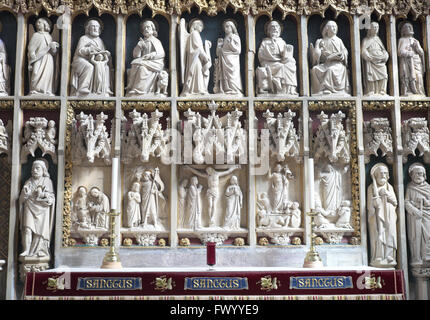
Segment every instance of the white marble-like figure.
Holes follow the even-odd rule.
[[[128,200],[126,212],[126,218],[124,222],[125,226],[130,228],[139,226],[141,222],[142,217],[141,216],[140,205],[141,203],[140,186],[139,182],[133,182],[131,190],[127,194],[127,200]]]
[[[56,134],[55,121],[51,120],[48,121],[46,118],[40,117],[32,117],[25,123],[23,145],[21,152],[21,158],[23,162],[27,162],[27,157],[30,153],[34,158],[36,149],[39,148],[42,150],[42,157],[48,154],[52,157],[53,161],[56,162],[56,146],[57,142],[55,139]]]
[[[392,132],[388,118],[374,118],[369,121],[364,121],[364,130],[363,134],[364,144],[364,149],[365,163],[369,163],[370,159],[370,155],[378,156],[378,150],[381,150],[381,157],[387,156],[387,163],[392,163],[393,159],[393,145]]]
[[[194,230],[202,228],[202,214],[201,195],[201,191],[203,187],[198,182],[198,178],[194,175],[190,180],[190,184],[187,190],[186,200],[186,204],[183,217],[183,222],[182,227],[189,229],[194,229]]]
[[[72,154],[72,161],[77,164],[81,163],[82,159],[86,158],[90,163],[94,162],[95,158],[99,158],[104,160],[105,164],[109,165],[111,162],[110,158],[111,152],[111,140],[106,129],[105,122],[109,117],[102,112],[96,116],[96,120],[94,120],[92,115],[87,115],[82,112],[75,117],[77,118],[73,121],[72,128],[72,136],[71,141],[73,153]]]
[[[111,83],[113,72],[111,54],[107,51],[103,42],[100,36],[102,29],[101,23],[98,19],[90,18],[85,24],[85,35],[81,36],[77,45],[71,67],[71,87],[70,94],[73,96],[85,96],[91,94],[102,96],[104,97],[112,95]]]
[[[10,93],[11,69],[9,65],[7,63],[7,55],[6,48],[4,42],[0,38],[0,96],[8,96]],[[0,32],[2,28],[3,27],[1,23],[0,24]]]
[[[241,211],[243,204],[243,195],[240,186],[239,186],[237,177],[233,175],[230,179],[230,184],[227,188],[225,192],[226,202],[226,210],[224,224],[223,228],[230,230],[239,230],[240,228]]]
[[[77,190],[72,203],[73,207],[72,212],[73,212],[72,221],[76,226],[83,228],[90,228],[91,224],[91,219],[89,214],[88,201],[88,195],[87,188],[83,186],[79,186]]]
[[[228,112],[226,116],[227,119],[224,128],[224,142],[226,153],[226,164],[233,164],[237,157],[241,157],[245,152],[247,135],[245,130],[242,126],[240,119],[243,113],[242,111],[238,111],[237,108],[232,112]]]
[[[401,36],[398,43],[399,71],[401,94],[403,96],[414,95],[421,95],[425,96],[424,80],[425,66],[425,54],[418,40],[413,37],[414,33],[412,24],[408,22],[404,22],[399,25]]]
[[[241,40],[238,34],[236,24],[233,20],[227,20],[223,22],[223,29],[225,34],[225,38],[219,38],[217,42],[216,55],[217,57],[214,61],[214,93],[219,94],[238,95],[243,96],[242,81],[241,82],[240,64]]]
[[[349,123],[347,120],[347,127],[345,131],[342,120],[346,115],[340,111],[331,115],[329,120],[329,118],[322,110],[321,113],[317,116],[320,121],[320,124],[315,135],[313,148],[315,161],[317,161],[322,158],[327,158],[332,163],[336,163],[340,161],[342,163],[349,163],[350,159],[349,139],[350,135],[349,131]]]
[[[91,225],[96,228],[107,229],[109,228],[109,220],[110,204],[109,199],[98,187],[94,187],[90,189],[88,200],[88,208],[90,217]]]
[[[339,228],[344,228],[353,229],[351,225],[350,226],[351,208],[351,202],[348,200],[343,200],[338,210],[338,218],[335,225]]]
[[[162,192],[164,191],[164,184],[160,177],[158,167],[153,172],[147,169],[143,174],[141,184],[141,201],[140,205],[141,217],[141,223],[143,228],[147,228],[151,223],[155,229],[159,228],[160,226],[159,218],[161,213],[165,210],[165,206],[166,202]]]
[[[368,227],[371,247],[370,265],[376,267],[391,267],[396,265],[397,236],[396,229],[397,216],[396,212],[397,204],[397,199],[392,186],[388,183],[389,175],[388,167],[382,163],[378,163],[372,167],[371,171],[372,183],[367,190]]]
[[[269,171],[268,176],[270,183],[270,198],[271,208],[273,213],[283,213],[286,208],[289,201],[288,196],[288,189],[289,179],[293,179],[294,177],[287,165],[283,168],[281,164],[277,164],[274,169],[272,173],[270,168]]]
[[[270,146],[272,154],[276,156],[278,162],[284,161],[286,157],[298,159],[300,149],[299,142],[300,139],[296,132],[293,121],[296,113],[289,110],[286,112],[278,114],[277,118],[275,118],[273,113],[268,110],[262,115],[265,119],[264,128],[270,130]]]
[[[58,79],[58,67],[56,64],[55,58],[58,52],[59,43],[54,41],[50,33],[51,31],[51,23],[49,19],[45,18],[40,18],[36,21],[35,25],[37,32],[33,34],[28,46],[28,61],[30,76],[30,95],[37,95],[37,94],[53,96],[55,94],[55,90]]]
[[[378,35],[379,29],[379,24],[376,22],[372,22],[367,32],[367,36],[363,39],[361,46],[361,54],[363,66],[363,82],[365,95],[387,95],[388,72],[386,64],[389,58],[389,55]]]
[[[181,216],[180,225],[181,227],[185,227],[186,223],[186,216],[187,214],[185,210],[186,210],[186,201],[188,190],[188,185],[189,179],[185,179],[180,182],[178,189],[178,200],[179,206],[178,211]]]
[[[189,34],[186,30],[185,23],[185,19],[180,19],[179,32],[180,55],[181,67],[181,83],[183,86],[181,96],[196,95],[204,95],[208,94],[208,86],[210,74],[209,70],[212,65],[210,51],[212,45],[210,41],[207,40],[203,43],[201,36],[204,26],[203,20],[197,19],[193,19],[189,24]]]
[[[299,228],[301,223],[301,212],[299,208],[299,202],[292,202],[292,203],[289,215],[289,224],[287,222],[287,227],[288,225],[293,228]]]
[[[347,67],[348,63],[348,52],[341,39],[337,37],[338,27],[336,22],[330,20],[324,22],[321,26],[321,33],[324,38],[316,40],[315,47],[311,44],[310,48],[312,69],[311,70],[311,91],[312,95],[330,95],[335,94],[350,95],[350,88],[348,71]]]
[[[417,149],[419,152],[419,157],[423,157],[424,161],[429,164],[430,160],[430,141],[429,130],[427,125],[428,121],[424,118],[411,118],[404,121],[402,125],[402,131],[403,155],[403,163],[406,163],[409,154],[415,156]]]
[[[0,118],[0,154],[4,153],[7,154],[8,154],[8,139],[9,139],[7,131],[2,120]]]
[[[153,20],[145,20],[140,25],[140,30],[144,37],[139,39],[138,43],[133,50],[133,59],[131,63],[131,68],[128,72],[128,83],[126,96],[141,96],[151,94],[167,95],[168,78],[168,74],[164,68],[164,64],[165,52],[161,42],[157,37],[158,33],[156,26]]]
[[[55,209],[55,197],[52,180],[50,178],[45,160],[35,160],[32,165],[31,176],[25,183],[21,192],[19,199],[20,221],[23,251],[19,256],[27,257],[50,258],[49,250]]]
[[[414,163],[409,168],[408,172],[412,180],[406,187],[405,206],[407,213],[407,227],[410,250],[410,265],[417,266],[430,262],[430,186],[426,181],[426,168],[420,163]]]
[[[285,41],[280,37],[282,28],[280,22],[274,20],[267,23],[265,27],[265,32],[267,37],[263,39],[258,51],[258,57],[260,64],[256,71],[257,85],[257,94],[281,94],[294,96],[298,96],[297,87],[296,62],[293,55],[294,49],[293,45],[287,45]]]
[[[169,138],[166,130],[163,129],[159,119],[164,115],[156,109],[151,115],[149,119],[147,113],[143,114],[134,110],[128,114],[132,120],[132,124],[126,135],[123,135],[123,148],[122,161],[127,164],[137,157],[142,162],[148,162],[150,157],[150,156],[159,158],[169,153]],[[167,118],[167,122],[169,123],[171,119]]]
[[[202,172],[191,167],[187,165],[186,168],[193,173],[200,177],[207,179],[207,183],[208,187],[206,195],[207,197],[209,207],[208,208],[208,214],[210,219],[209,226],[214,228],[217,215],[217,210],[219,194],[219,184],[220,178],[225,178],[229,175],[235,170],[240,168],[240,165],[233,166],[226,170],[222,172],[217,172],[214,168],[210,167],[206,167],[206,173],[202,173]]]

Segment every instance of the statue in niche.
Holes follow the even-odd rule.
[[[201,191],[203,187],[198,182],[198,178],[194,175],[190,180],[190,184],[188,187],[186,196],[185,209],[183,212],[183,219],[182,226],[187,229],[191,229],[196,230],[202,228],[202,214],[201,195]]]
[[[70,94],[73,96],[85,96],[91,94],[98,95],[104,97],[112,95],[111,87],[111,83],[113,72],[112,61],[110,52],[106,50],[104,43],[100,36],[102,29],[102,25],[100,19],[91,18],[84,25],[85,31],[85,35],[81,36],[76,48],[71,67],[71,87]]]
[[[364,153],[365,163],[369,163],[370,159],[370,155],[378,156],[378,150],[381,150],[382,154],[382,157],[386,156],[387,162],[392,164],[393,158],[393,145],[392,132],[388,118],[374,118],[369,121],[364,121],[364,130],[363,134],[364,144]]]
[[[348,52],[341,39],[337,37],[338,27],[336,22],[330,20],[322,23],[321,28],[322,39],[318,39],[315,44],[315,48],[311,43],[310,49],[312,69],[311,70],[311,91],[312,95],[330,95],[335,94],[350,95],[350,88],[348,71],[347,67],[348,63]]]
[[[265,33],[267,37],[263,39],[258,51],[258,57],[261,66],[257,68],[256,72],[257,84],[257,94],[281,94],[294,96],[298,96],[297,87],[296,62],[293,55],[294,49],[293,45],[287,45],[285,41],[280,37],[281,33],[282,27],[279,21],[274,20],[269,22],[265,26]]]
[[[24,132],[23,146],[21,152],[21,160],[26,163],[28,154],[35,158],[35,152],[38,147],[42,150],[42,157],[47,154],[51,156],[55,164],[57,159],[56,156],[56,146],[57,142],[55,139],[56,134],[55,121],[51,120],[48,121],[46,118],[40,117],[32,117],[25,123]]]
[[[159,175],[159,169],[156,167],[154,171],[148,170],[144,171],[141,182],[142,188],[140,208],[141,214],[141,224],[144,229],[149,228],[149,223],[150,221],[155,229],[160,228],[159,216],[165,209],[166,202],[162,192],[164,191],[164,184]]]
[[[350,159],[349,140],[350,135],[349,122],[347,119],[347,127],[344,131],[342,120],[346,115],[340,111],[331,115],[329,120],[328,116],[322,111],[317,117],[320,121],[320,124],[317,130],[314,140],[314,157],[316,162],[321,158],[327,158],[332,163],[336,163],[340,161],[340,163],[349,163]]]
[[[417,149],[419,152],[419,157],[423,157],[425,163],[430,163],[430,143],[429,130],[427,124],[427,120],[424,118],[410,118],[410,119],[403,121],[402,128],[403,156],[403,163],[406,163],[409,154],[415,156]]]
[[[109,229],[109,218],[110,206],[109,199],[98,187],[94,187],[90,189],[88,200],[88,206],[90,218],[91,223],[92,227],[104,229]]]
[[[47,163],[45,159],[33,161],[31,172],[31,177],[25,182],[20,194],[19,201],[20,224],[21,228],[23,252],[19,255],[22,257],[27,257],[50,258],[49,250],[54,217],[55,203],[55,197],[52,180],[50,178],[48,171]]]
[[[396,231],[396,224],[397,216],[396,212],[397,204],[397,199],[392,186],[388,183],[389,175],[388,167],[382,163],[378,163],[372,167],[371,172],[372,184],[368,187],[367,192],[368,227],[371,246],[370,265],[376,267],[391,267],[396,265],[397,236]]]
[[[73,206],[72,212],[73,212],[72,222],[79,227],[87,229],[91,227],[91,219],[89,214],[88,203],[88,195],[87,188],[83,186],[79,186],[77,190],[74,198],[72,202]]]
[[[181,75],[181,83],[183,86],[181,96],[198,95],[208,95],[208,86],[210,74],[209,70],[212,65],[210,51],[212,45],[210,41],[207,40],[203,43],[201,36],[204,26],[203,20],[197,19],[193,19],[189,24],[189,34],[186,30],[185,23],[185,19],[180,19],[179,32],[180,55]]]
[[[186,207],[186,199],[188,191],[188,185],[189,179],[185,179],[180,182],[178,189],[178,198],[179,206],[178,213],[182,215],[181,217],[181,221],[180,226],[183,227],[186,225],[186,211],[185,213]]]
[[[367,36],[363,39],[361,49],[361,54],[363,65],[363,82],[365,94],[366,96],[375,95],[387,95],[387,91],[388,73],[386,64],[389,58],[389,55],[378,35],[379,29],[379,24],[376,22],[372,22],[367,32]]]
[[[214,93],[243,96],[242,81],[241,82],[240,64],[241,41],[237,31],[236,23],[232,20],[225,20],[223,23],[223,29],[225,34],[225,38],[218,38],[216,52],[217,57],[214,62]]]
[[[142,162],[148,162],[150,157],[150,156],[159,158],[169,154],[169,138],[166,130],[163,130],[159,119],[163,117],[163,114],[156,109],[151,115],[149,119],[147,113],[143,114],[134,110],[128,114],[132,120],[132,124],[126,135],[122,135],[125,139],[123,149],[123,153],[122,162],[129,164],[134,158],[138,158]],[[167,118],[167,123],[170,124],[170,118]]]
[[[95,158],[99,158],[104,160],[105,164],[109,165],[111,162],[110,158],[111,152],[111,140],[108,135],[105,124],[105,122],[109,117],[102,112],[96,116],[96,120],[94,120],[92,115],[87,115],[82,112],[77,115],[72,124],[72,137],[71,141],[73,153],[72,154],[72,159],[75,164],[80,164],[83,158],[86,158],[90,163],[94,163]]]
[[[125,226],[130,228],[134,227],[138,227],[141,223],[142,220],[140,208],[141,204],[140,183],[138,182],[133,182],[131,190],[127,194],[127,198],[128,202],[126,212]]]
[[[289,179],[293,179],[294,177],[287,165],[283,168],[281,164],[277,164],[272,174],[270,167],[269,170],[268,176],[270,183],[270,197],[272,212],[277,213],[282,213],[288,202],[288,189]]]
[[[425,263],[429,263],[430,259],[430,186],[426,181],[426,171],[424,166],[420,163],[415,163],[410,166],[408,171],[412,181],[407,185],[405,199],[405,206],[407,213],[407,226],[409,243],[411,256],[410,261],[411,265],[416,266]]]
[[[226,124],[224,128],[225,138],[224,142],[226,153],[226,164],[232,164],[235,162],[236,158],[242,156],[245,152],[246,143],[246,139],[247,135],[241,124],[240,119],[243,113],[242,111],[238,111],[237,108],[231,113],[229,111],[226,116]]]
[[[7,55],[6,48],[4,42],[0,38],[0,96],[8,96],[10,93],[10,85],[11,69],[9,65],[7,63]],[[0,21],[0,30],[1,32],[3,26],[2,25]]]
[[[399,70],[401,93],[402,96],[414,95],[421,95],[425,96],[424,80],[425,66],[425,55],[419,41],[413,37],[414,33],[412,24],[408,22],[399,23],[399,28],[401,35],[398,44]]]
[[[230,230],[239,230],[240,228],[241,211],[243,204],[243,197],[242,192],[238,183],[237,177],[233,175],[230,179],[230,184],[227,188],[225,192],[226,202],[226,212],[225,217],[224,224],[223,228]]]
[[[165,96],[167,94],[168,78],[168,74],[164,67],[165,52],[161,42],[157,37],[158,35],[158,31],[155,22],[152,20],[144,20],[140,25],[140,30],[144,37],[139,39],[138,43],[133,50],[133,59],[131,63],[131,68],[128,72],[128,79],[127,92],[126,96],[140,96],[150,94],[157,94]]]
[[[214,227],[217,216],[217,209],[219,193],[219,184],[220,178],[224,178],[230,174],[237,169],[240,169],[240,165],[233,166],[226,170],[222,172],[217,172],[214,168],[210,167],[206,167],[206,173],[202,173],[202,172],[191,167],[186,164],[185,168],[200,177],[207,179],[207,183],[208,187],[207,192],[207,198],[209,207],[208,208],[208,212],[210,220],[209,227]]]
[[[272,154],[276,155],[278,161],[284,161],[286,157],[294,157],[298,161],[299,152],[300,148],[299,143],[300,138],[297,134],[294,126],[293,119],[297,113],[289,111],[278,114],[277,118],[274,117],[274,113],[270,112],[269,109],[262,115],[265,119],[264,128],[270,130],[271,142],[270,146],[271,148]]]
[[[30,95],[45,95],[54,96],[57,86],[59,73],[58,56],[59,43],[54,41],[50,34],[52,26],[52,24],[50,20],[46,18],[40,18],[36,21],[35,26],[37,31],[31,37],[28,47],[28,63],[30,83]],[[32,26],[29,31],[33,31]],[[59,33],[56,28],[56,33]]]
[[[0,118],[0,154],[4,153],[8,154],[8,139],[9,139],[7,131],[2,120]]]

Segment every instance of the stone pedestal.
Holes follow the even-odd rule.
[[[28,272],[38,272],[43,271],[50,268],[49,267],[50,257],[29,257],[25,256],[27,257],[19,257],[20,266],[19,267],[20,278],[23,282],[25,279],[25,277]]]
[[[416,292],[416,299],[421,300],[428,300],[429,298],[429,285],[430,271],[430,267],[413,267],[411,268],[412,274],[416,280],[417,285]]]

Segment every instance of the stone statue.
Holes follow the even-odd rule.
[[[126,212],[126,218],[124,222],[125,226],[130,228],[139,226],[142,218],[140,208],[141,203],[140,186],[139,182],[133,182],[131,190],[127,194],[127,198],[128,202]]]
[[[178,211],[181,216],[181,220],[180,225],[181,227],[185,227],[186,223],[186,211],[185,213],[186,207],[186,200],[188,189],[188,185],[189,179],[185,179],[180,182],[178,189],[178,198],[179,206]]]
[[[9,137],[8,138],[8,133],[5,126],[4,125],[3,121],[0,118],[0,155],[3,153],[8,154],[9,152],[9,150],[8,145],[9,145],[8,141]]]
[[[32,117],[25,123],[24,132],[24,138],[23,140],[24,144],[21,151],[21,160],[26,163],[27,157],[30,153],[32,157],[35,157],[35,152],[38,147],[42,150],[42,157],[49,153],[55,163],[57,159],[56,152],[56,146],[57,142],[55,139],[56,134],[55,121],[51,120],[48,121],[46,118],[40,117]]]
[[[335,94],[350,95],[350,88],[348,71],[347,67],[348,63],[348,52],[341,39],[337,35],[338,27],[336,22],[330,20],[322,23],[321,28],[322,39],[318,39],[315,44],[315,48],[311,43],[310,48],[312,69],[311,70],[311,91],[312,95],[330,95]]]
[[[22,238],[22,242],[23,252],[19,255],[22,257],[28,257],[49,258],[50,254],[49,250],[54,218],[55,204],[55,197],[52,180],[50,178],[47,165],[44,159],[40,160],[35,160],[32,165],[31,177],[25,182],[19,198],[20,227]]]
[[[365,163],[370,163],[370,155],[378,156],[378,150],[381,150],[382,154],[381,155],[382,157],[386,156],[387,162],[392,164],[393,158],[393,145],[392,132],[388,118],[374,118],[369,121],[364,122],[363,138],[364,142],[364,153]]]
[[[85,96],[91,94],[98,95],[102,97],[106,97],[112,95],[111,84],[113,72],[112,61],[110,52],[106,50],[105,46],[100,36],[102,29],[101,23],[98,19],[92,18],[85,23],[85,34],[80,38],[76,48],[71,68],[71,86],[70,95],[75,96]]]
[[[218,38],[216,52],[217,57],[214,62],[214,93],[243,96],[243,92],[241,79],[240,66],[241,40],[238,34],[236,24],[233,20],[225,20],[223,23],[223,29],[225,33],[225,38]]]
[[[367,32],[367,36],[363,39],[361,47],[361,54],[363,66],[363,78],[364,92],[366,96],[375,95],[387,95],[387,91],[388,73],[386,64],[389,58],[389,55],[378,35],[379,25],[377,22],[372,22]]]
[[[294,96],[298,96],[297,87],[296,62],[293,55],[294,49],[293,45],[287,45],[285,41],[280,37],[282,28],[279,21],[274,20],[267,23],[265,27],[265,33],[267,37],[263,39],[258,51],[258,57],[260,64],[256,71],[257,85],[257,94],[281,94]]]
[[[7,63],[7,55],[6,48],[4,42],[0,38],[0,96],[8,96],[10,93],[10,85],[11,69],[9,65]],[[2,28],[3,27],[1,23],[0,24],[0,32]]]
[[[90,189],[88,200],[88,206],[91,224],[94,228],[109,229],[109,218],[110,206],[109,199],[98,187],[94,187]]]
[[[410,261],[411,266],[419,266],[430,262],[430,186],[426,181],[426,168],[420,163],[414,163],[409,168],[409,174],[412,180],[406,187],[405,206],[407,213],[407,228],[411,256]]]
[[[202,228],[202,213],[201,198],[200,196],[202,188],[202,185],[198,184],[198,178],[194,175],[190,180],[190,184],[187,191],[186,201],[186,205],[184,213],[184,218],[183,227],[185,228],[197,230]]]
[[[199,19],[193,19],[189,24],[189,34],[186,30],[184,18],[180,19],[179,32],[180,55],[181,77],[181,83],[183,86],[181,96],[196,95],[204,95],[208,94],[209,70],[212,65],[210,53],[211,42],[207,40],[203,43],[200,33],[203,31],[204,25],[203,21]]]
[[[240,228],[241,211],[243,204],[243,197],[242,192],[238,183],[237,177],[233,175],[230,179],[230,184],[227,188],[225,192],[226,202],[226,212],[225,217],[224,224],[223,228],[230,230],[239,230]]]
[[[36,21],[35,25],[37,32],[33,34],[28,46],[28,61],[30,76],[30,95],[35,95],[40,94],[45,95],[54,96],[58,80],[58,63],[55,59],[57,56],[59,46],[58,42],[53,41],[51,34],[50,36],[52,22],[46,18],[40,18]]]
[[[410,118],[410,119],[403,121],[402,128],[403,157],[403,163],[407,162],[408,155],[412,155],[415,156],[417,151],[419,152],[418,156],[423,158],[426,163],[430,163],[430,135],[428,127],[426,118]]]
[[[163,226],[159,226],[159,217],[161,213],[165,210],[165,205],[166,201],[162,193],[164,189],[164,184],[160,177],[158,167],[153,172],[147,169],[143,174],[141,184],[142,187],[140,208],[142,218],[141,219],[141,223],[144,229],[148,228],[150,221],[155,229],[162,227]]]
[[[276,164],[273,174],[269,168],[268,176],[270,183],[270,200],[272,212],[277,213],[282,213],[286,207],[288,202],[288,189],[289,179],[293,179],[294,177],[287,165],[283,168],[281,164]]]
[[[414,94],[425,96],[424,80],[425,66],[425,54],[418,40],[413,37],[414,33],[412,24],[407,21],[399,24],[399,28],[401,35],[398,43],[399,73],[401,92],[402,97]]]
[[[207,191],[207,198],[209,206],[208,210],[210,221],[209,226],[214,228],[217,215],[217,211],[219,192],[219,182],[220,178],[224,177],[230,174],[235,170],[240,168],[240,165],[236,165],[222,172],[217,172],[214,168],[210,167],[206,167],[206,173],[202,173],[202,172],[191,167],[187,165],[185,167],[190,171],[200,177],[207,179],[208,188]]]
[[[83,186],[79,186],[77,190],[72,203],[73,207],[72,212],[73,212],[72,221],[76,226],[83,228],[90,228],[91,224],[91,219],[89,214],[88,203],[88,195],[87,188]]]
[[[168,74],[164,67],[165,52],[161,42],[157,37],[158,33],[154,20],[144,20],[140,25],[141,32],[145,38],[140,38],[137,44],[133,50],[133,59],[131,63],[131,68],[128,72],[128,79],[127,92],[126,96],[141,96],[150,94],[155,95],[155,94],[166,95],[167,93],[168,79]]]
[[[376,267],[392,267],[396,265],[397,236],[396,227],[397,216],[396,212],[397,204],[397,199],[392,186],[388,183],[389,175],[388,167],[382,163],[378,163],[372,167],[371,172],[372,184],[367,188],[367,193],[368,226],[371,248],[370,265]]]

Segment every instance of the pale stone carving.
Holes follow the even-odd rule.
[[[3,121],[0,118],[0,156],[2,153],[9,154],[9,140],[9,136],[5,126],[4,125]]]
[[[164,156],[168,156],[170,151],[170,138],[167,133],[167,130],[162,129],[160,119],[164,115],[156,109],[151,115],[149,119],[147,113],[143,114],[134,110],[128,114],[132,120],[132,124],[127,133],[122,135],[123,139],[122,148],[122,161],[127,164],[131,163],[133,159],[137,158],[142,162],[148,162],[151,157],[161,158],[163,163]],[[126,121],[123,121],[123,127],[125,132]],[[170,118],[167,118],[167,123],[170,124]]]
[[[10,93],[11,69],[9,65],[7,63],[7,55],[6,48],[4,42],[0,38],[0,96],[8,96]],[[2,27],[2,26],[1,22],[0,25],[0,31]]]
[[[91,219],[89,214],[88,203],[88,193],[87,188],[83,186],[79,186],[72,202],[72,221],[73,225],[77,228],[91,228]]]
[[[56,134],[55,121],[40,117],[35,117],[28,120],[25,124],[24,133],[23,146],[21,150],[21,159],[23,163],[27,162],[27,157],[30,153],[32,157],[35,157],[35,152],[38,147],[42,150],[42,157],[47,154],[51,156],[55,164],[57,160],[56,151],[56,147],[57,141],[55,140]]]
[[[367,36],[363,39],[361,46],[361,54],[363,65],[363,82],[365,95],[387,95],[387,91],[388,73],[386,64],[389,58],[389,55],[378,35],[379,29],[379,24],[376,22],[372,22],[367,32]]]
[[[80,164],[83,159],[87,159],[90,163],[94,163],[95,158],[101,158],[108,166],[111,162],[111,140],[108,135],[105,124],[104,123],[109,117],[102,112],[96,116],[96,120],[94,120],[92,115],[87,115],[82,112],[75,117],[77,118],[73,120],[72,127],[72,137],[71,141],[73,153],[72,154],[72,161],[76,164]]]
[[[401,35],[398,44],[399,70],[399,77],[402,96],[417,95],[425,96],[424,80],[425,66],[425,54],[418,40],[413,37],[414,33],[412,24],[408,22],[399,24],[399,28]]]
[[[381,155],[382,157],[386,156],[387,162],[392,164],[393,160],[393,145],[392,132],[388,118],[374,118],[369,121],[364,121],[364,130],[363,134],[364,144],[364,153],[365,163],[369,163],[371,154],[372,155],[378,156],[378,150],[381,150]]]
[[[217,246],[220,245],[221,245],[225,242],[224,241],[228,239],[228,235],[224,233],[201,233],[203,234],[199,234],[199,239],[201,240],[202,244],[206,244],[206,242],[215,242]]]
[[[406,187],[405,206],[407,213],[407,226],[409,243],[411,256],[410,263],[413,266],[419,266],[430,262],[430,186],[426,181],[426,171],[424,166],[420,163],[414,163],[409,168],[409,174],[412,180]]]
[[[317,116],[320,121],[313,144],[314,156],[315,161],[317,161],[321,158],[327,158],[332,163],[337,163],[337,162],[346,164],[350,162],[350,156],[349,143],[350,135],[349,122],[347,119],[347,127],[345,131],[342,120],[346,115],[340,111],[331,115],[329,120],[329,118],[322,110],[321,113]]]
[[[90,222],[93,228],[98,228],[107,230],[109,226],[109,222],[110,202],[108,197],[97,187],[90,188],[90,191],[88,197],[88,208],[89,212]]]
[[[230,180],[230,184],[227,188],[225,192],[226,202],[226,210],[223,228],[227,230],[240,230],[241,211],[243,204],[243,197],[241,189],[239,185],[238,186],[238,181],[237,177],[233,175]]]
[[[40,18],[36,21],[35,25],[37,32],[32,35],[28,47],[28,61],[30,77],[30,95],[37,95],[37,94],[53,96],[55,92],[58,81],[59,70],[58,61],[55,60],[60,44],[54,41],[50,34],[51,30],[51,23],[49,19],[45,18]]]
[[[105,45],[100,37],[102,26],[100,20],[92,18],[85,23],[85,35],[81,36],[77,45],[71,67],[71,87],[70,94],[73,96],[85,96],[91,94],[98,95],[104,97],[114,94],[111,90],[111,83],[113,72],[112,61],[110,52],[105,49]]]
[[[140,234],[136,236],[135,236],[137,243],[141,246],[150,246],[154,245],[157,237],[155,234],[144,233],[146,234]]]
[[[224,178],[229,175],[235,170],[240,169],[240,165],[236,165],[231,167],[225,171],[221,172],[216,171],[213,167],[206,167],[206,173],[202,173],[202,172],[191,167],[186,164],[185,168],[200,177],[207,179],[207,183],[208,187],[206,194],[209,206],[208,211],[209,219],[210,217],[209,227],[215,227],[215,223],[217,216],[218,210],[217,212],[219,193],[219,182],[220,178]]]
[[[140,208],[141,214],[141,221],[143,229],[157,229],[164,228],[164,226],[160,225],[159,217],[162,211],[164,213],[166,202],[162,192],[164,191],[164,184],[160,177],[158,168],[155,168],[155,170],[146,170],[143,174],[141,184],[142,188]]]
[[[210,41],[207,40],[203,43],[200,33],[203,31],[204,25],[203,21],[199,19],[193,19],[189,24],[189,34],[186,30],[185,23],[185,19],[181,18],[179,26],[180,61],[181,73],[181,83],[183,86],[181,96],[196,95],[203,95],[208,94],[208,86],[210,73],[209,70],[212,65],[210,51],[212,45]]]
[[[141,200],[140,190],[140,186],[139,182],[133,182],[131,190],[127,194],[127,198],[128,202],[126,212],[125,227],[138,227],[140,224],[142,219],[141,214],[140,208]]]
[[[295,117],[296,113],[289,110],[286,112],[278,114],[277,118],[275,118],[273,113],[268,110],[263,115],[265,122],[264,128],[270,130],[270,146],[272,155],[276,156],[279,162],[283,161],[287,158],[294,158],[298,162],[302,161],[299,156],[300,146],[299,144],[300,138],[294,126],[293,119]]]
[[[320,29],[323,38],[316,41],[315,48],[311,43],[310,48],[312,70],[311,71],[311,91],[312,95],[330,95],[335,94],[346,95],[350,95],[350,88],[348,71],[347,67],[348,63],[348,52],[342,41],[337,35],[338,27],[336,23],[332,20],[323,22]]]
[[[217,57],[214,61],[214,93],[219,94],[237,95],[242,96],[243,94],[242,83],[241,79],[240,66],[241,40],[238,34],[236,24],[233,20],[225,20],[223,23],[223,29],[225,34],[225,38],[219,38],[217,42],[216,55]]]
[[[201,191],[203,187],[198,182],[198,178],[194,175],[190,180],[190,184],[186,190],[186,198],[184,204],[184,209],[182,212],[182,221],[181,225],[183,228],[196,230],[202,228],[202,214],[201,195]]]
[[[266,24],[265,31],[267,38],[264,38],[258,50],[258,57],[261,66],[257,68],[256,72],[257,84],[257,92],[259,95],[264,94],[281,94],[294,96],[298,96],[297,87],[296,62],[293,55],[294,47],[291,45],[287,45],[285,41],[280,37],[282,28],[280,23],[275,20]]]
[[[128,71],[128,77],[127,96],[141,96],[150,94],[155,95],[161,95],[165,96],[167,94],[168,80],[169,77],[167,72],[164,68],[164,62],[165,52],[161,42],[157,37],[158,33],[155,23],[151,20],[146,20],[141,23],[140,28],[144,38],[140,38],[137,44],[133,50],[133,60],[131,63],[131,67]]]
[[[397,216],[396,212],[397,204],[397,199],[392,186],[388,183],[389,175],[388,167],[382,163],[378,163],[372,167],[371,171],[372,183],[367,190],[368,227],[371,247],[370,261],[370,265],[376,267],[392,267],[396,265],[397,236],[396,227]]]
[[[180,227],[185,227],[186,223],[185,221],[186,217],[186,200],[188,192],[188,185],[189,179],[185,179],[180,182],[178,189],[178,199],[179,205],[178,212],[181,216]]]
[[[411,118],[403,122],[402,127],[403,156],[403,163],[406,163],[409,154],[415,156],[417,151],[419,151],[418,157],[423,157],[425,163],[430,163],[430,143],[429,130],[427,124],[427,120],[424,118]]]
[[[26,258],[39,260],[43,262],[49,261],[50,255],[50,243],[53,226],[55,206],[55,197],[52,180],[50,178],[47,165],[44,159],[39,160],[35,160],[32,165],[31,176],[24,184],[19,197],[19,217],[21,229],[23,252],[20,254],[25,264]]]

